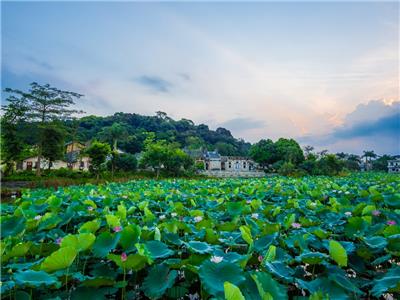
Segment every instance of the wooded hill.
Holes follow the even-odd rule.
[[[86,142],[94,139],[112,143],[116,138],[118,142],[118,148],[129,153],[137,153],[142,151],[144,146],[144,142],[149,132],[153,132],[157,140],[165,140],[169,142],[175,142],[179,143],[181,148],[185,148],[191,150],[201,149],[218,150],[221,155],[248,155],[251,144],[241,139],[234,138],[229,130],[223,128],[219,128],[211,131],[206,124],[195,125],[193,121],[187,119],[175,120],[171,118],[165,113],[161,112],[157,112],[155,116],[145,116],[138,114],[120,112],[113,115],[105,117],[95,116],[86,116],[79,119],[62,122],[67,132],[66,136],[66,140],[76,140],[82,142]]]

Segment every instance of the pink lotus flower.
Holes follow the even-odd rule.
[[[302,224],[298,223],[295,222],[290,225],[294,228],[301,228],[301,225]]]
[[[121,255],[121,261],[124,262],[127,260],[127,255],[124,251]]]
[[[116,226],[113,228],[114,232],[120,232],[122,229],[122,227],[120,226]]]
[[[387,221],[387,225],[391,226],[392,225],[396,225],[396,221],[392,220],[388,220],[390,221]]]
[[[34,217],[35,220],[39,220],[43,217],[41,215],[37,215]]]
[[[374,216],[378,216],[382,213],[378,210],[374,210],[373,212],[372,210],[372,215]]]
[[[258,261],[261,262],[263,261],[263,256],[261,255],[258,256]]]
[[[61,245],[62,241],[62,238],[57,238],[56,240],[56,244]]]

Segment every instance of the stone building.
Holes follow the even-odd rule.
[[[245,172],[254,171],[257,169],[257,165],[254,161],[247,157],[239,156],[222,156],[216,151],[205,151],[202,158],[198,159],[198,161],[204,161],[204,169],[207,171],[212,171],[241,172]]]
[[[400,158],[396,158],[398,159],[390,160],[388,162],[388,172],[391,173],[400,173]]]

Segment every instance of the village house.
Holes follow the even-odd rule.
[[[237,172],[246,172],[255,171],[258,165],[251,159],[247,157],[239,156],[222,156],[216,151],[205,151],[201,157],[196,160],[199,162],[204,162],[204,171],[214,171]]]
[[[398,159],[390,160],[388,162],[388,173],[400,173],[400,158],[396,158]]]
[[[70,142],[65,144],[66,151],[64,160],[59,160],[50,162],[43,157],[40,161],[40,169],[51,169],[53,170],[63,168],[68,168],[74,170],[88,171],[90,164],[90,158],[81,154],[81,152],[87,147],[83,144],[78,142]],[[38,158],[39,157],[35,156],[24,159],[17,169],[23,170],[36,170],[38,166]]]

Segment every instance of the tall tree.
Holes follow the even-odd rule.
[[[101,139],[110,143],[112,148],[111,155],[111,164],[112,178],[114,175],[116,157],[118,156],[118,141],[121,140],[126,140],[128,136],[128,132],[127,131],[123,125],[119,123],[115,123],[110,126],[103,128],[102,130],[99,134],[100,139]]]
[[[304,155],[302,150],[300,146],[294,139],[290,139],[280,138],[275,144],[279,158],[279,160],[281,160],[287,162],[292,162],[295,166],[303,161],[304,161]]]
[[[86,154],[90,157],[91,161],[90,170],[95,174],[98,180],[101,169],[102,165],[106,162],[107,156],[110,154],[111,150],[110,146],[108,144],[99,142],[98,141],[94,141],[85,151]]]
[[[7,88],[3,91],[12,95],[6,99],[8,103],[4,108],[6,112],[16,106],[20,107],[20,111],[24,113],[24,118],[29,121],[39,123],[39,127],[43,129],[50,122],[60,120],[64,120],[70,118],[73,114],[82,112],[77,110],[71,109],[69,107],[75,104],[75,100],[83,96],[78,93],[60,90],[47,84],[43,85],[34,82],[30,84],[30,88],[27,92],[16,89]],[[43,132],[41,129],[40,131],[37,144],[38,150],[38,161],[37,176],[40,176],[41,172],[41,158],[43,154],[43,146],[45,142]]]
[[[268,139],[267,140],[263,139],[251,146],[250,151],[250,156],[251,158],[262,166],[267,166],[274,163],[278,160],[278,155],[276,147],[272,140]]]
[[[2,161],[6,163],[5,173],[7,174],[11,173],[14,169],[15,164],[21,157],[22,153],[24,149],[24,143],[23,138],[20,131],[18,127],[25,119],[27,110],[26,103],[25,99],[20,99],[14,96],[10,96],[7,100],[8,104],[2,107],[4,114],[1,118],[1,145]]]
[[[372,159],[372,158],[376,158],[377,156],[377,154],[372,150],[368,150],[370,151],[363,151],[363,156],[361,157],[364,157],[366,163],[370,163]]]
[[[43,157],[47,159],[49,162],[48,168],[50,169],[52,164],[55,160],[62,159],[64,154],[65,131],[55,125],[48,125],[42,129],[43,138],[46,142],[43,145],[42,153]]]

